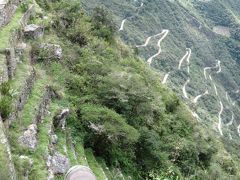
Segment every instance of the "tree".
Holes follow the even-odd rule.
[[[101,7],[97,7],[96,9],[95,7],[91,20],[94,26],[94,34],[101,38],[102,38],[110,42],[113,42],[114,38],[114,34],[116,30],[115,24],[113,22],[112,18],[108,12],[103,8]]]

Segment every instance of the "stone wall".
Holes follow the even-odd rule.
[[[30,124],[20,137],[19,136],[18,141],[21,145],[31,149],[34,150],[36,149],[38,143],[37,136],[37,131],[38,125],[44,118],[49,112],[48,111],[48,107],[51,102],[52,98],[53,98],[56,96],[54,90],[49,86],[47,86],[44,94],[39,105],[36,110],[37,110],[35,117],[32,120],[32,124]]]
[[[0,117],[0,148],[4,155],[2,153],[0,159],[1,163],[4,163],[5,168],[1,168],[0,171],[0,175],[6,175],[1,177],[3,180],[7,175],[9,180],[16,180],[16,175],[14,165],[12,158],[11,152],[7,136],[6,137],[5,129],[1,116]]]
[[[21,30],[15,30],[13,31],[11,36],[9,40],[10,44],[10,48],[6,49],[5,53],[7,66],[8,66],[8,79],[11,79],[14,75],[16,68],[18,62],[16,61],[20,58],[17,58],[16,53],[16,45],[20,42],[23,37],[23,33],[22,30],[29,20],[32,15],[34,15],[35,11],[35,6],[33,5],[31,5],[27,11],[24,14],[20,20],[20,26]]]
[[[5,51],[6,61],[7,65],[8,79],[12,79],[14,75],[14,73],[16,69],[17,64],[16,59],[15,49],[13,48],[7,48]]]
[[[27,24],[30,18],[34,16],[35,14],[35,6],[33,5],[31,5],[26,12],[25,12],[20,21],[21,27],[24,28]]]
[[[8,68],[6,63],[5,62],[5,54],[4,52],[0,52],[0,84],[2,84],[4,82],[8,81]]]
[[[20,0],[0,0],[0,27],[1,27],[7,24],[11,19],[11,18],[15,12],[17,8],[17,7],[20,3]]]
[[[25,105],[30,94],[36,78],[36,73],[34,69],[31,72],[31,73],[27,79],[26,78],[26,82],[22,85],[22,90],[21,88],[20,93],[18,97],[13,103],[13,111],[10,116],[9,119],[10,123],[18,117],[20,112],[23,110],[24,106]]]
[[[35,118],[33,121],[35,124],[41,123],[41,122],[45,116],[49,113],[48,111],[48,107],[52,99],[56,97],[57,96],[55,92],[52,88],[53,87],[47,86],[46,89],[46,91],[38,108],[36,117]]]
[[[11,36],[9,39],[9,41],[10,47],[4,50],[0,50],[0,61],[6,62],[4,63],[6,64],[1,64],[0,69],[0,84],[3,82],[7,81],[13,77],[15,72],[18,61],[19,58],[17,57],[16,52],[16,47],[23,37],[23,33],[22,30],[29,20],[31,16],[33,16],[35,13],[35,6],[33,5],[31,5],[28,10],[27,10],[19,21],[19,29],[16,29],[12,30]],[[19,4],[19,1],[17,0],[9,2],[3,6],[6,11],[7,6],[15,6]],[[1,17],[1,12],[4,11],[0,9],[0,19]],[[1,21],[0,23],[0,28],[1,26]],[[0,4],[1,2],[1,0],[0,0]],[[1,4],[0,6],[1,8]]]

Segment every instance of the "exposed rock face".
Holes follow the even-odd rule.
[[[24,33],[25,37],[33,39],[36,39],[42,37],[44,33],[44,28],[41,26],[33,24],[32,24],[25,26],[24,31]]]
[[[10,20],[12,16],[17,8],[18,5],[20,1],[18,0],[13,1],[5,0],[0,0],[0,27],[1,27],[7,24]]]
[[[221,26],[217,26],[213,27],[213,32],[220,35],[224,36],[229,37],[231,36],[230,29],[229,27]]]
[[[46,52],[47,56],[52,57],[50,58],[58,59],[58,60],[62,58],[62,49],[60,45],[54,44],[44,43],[40,45],[40,48],[44,50]]]
[[[66,109],[61,110],[61,112],[54,117],[53,122],[54,128],[60,128],[64,130],[65,129],[66,119],[69,115],[70,111],[67,107]]]
[[[49,169],[49,171],[56,175],[59,174],[63,174],[67,172],[67,171],[70,167],[70,163],[69,159],[65,156],[59,153],[60,152],[55,152],[53,156],[49,156],[47,161],[47,165]]]
[[[37,144],[37,128],[36,124],[33,124],[29,125],[29,126],[22,136],[20,136],[18,140],[19,140],[20,144],[33,150],[36,148]]]
[[[56,134],[54,134],[50,136],[51,140],[51,144],[56,144],[58,140],[58,138]]]

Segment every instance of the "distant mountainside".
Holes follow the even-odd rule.
[[[103,6],[108,9],[113,14],[115,22],[119,29],[119,33],[122,39],[136,50],[142,58],[146,60],[159,74],[159,78],[176,91],[179,95],[183,97],[192,109],[195,115],[199,115],[199,121],[204,124],[224,134],[224,138],[229,138],[238,141],[239,134],[240,114],[239,116],[240,95],[239,91],[240,85],[240,17],[239,13],[240,9],[240,1],[226,0],[208,0],[204,1],[196,0],[178,0],[124,1],[113,0],[111,1],[97,1],[89,0],[83,2],[85,8],[92,9],[97,6]],[[165,30],[168,30],[168,34],[159,34]],[[158,45],[160,39],[160,54]],[[219,123],[219,115],[222,119]]]
[[[83,0],[83,6],[88,12],[98,6],[106,8],[112,14],[120,36],[123,41],[134,49],[155,71],[159,73],[159,83],[165,84],[173,89],[180,96],[184,99],[191,109],[192,113],[203,127],[211,129],[215,131],[215,136],[222,141],[230,154],[240,157],[239,151],[237,150],[240,144],[240,52],[240,0],[134,0],[125,0],[121,1],[117,0]]]

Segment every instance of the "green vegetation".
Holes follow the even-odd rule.
[[[87,149],[85,150],[85,154],[86,154],[89,165],[89,166],[97,177],[98,177],[99,180],[105,180],[106,178],[106,177],[103,170],[96,160],[91,149]]]
[[[10,114],[12,110],[12,95],[10,91],[10,86],[8,82],[7,82],[0,84],[0,107],[1,117],[4,119],[6,119]]]
[[[0,125],[0,136],[1,140],[0,145],[0,163],[1,161],[0,166],[1,169],[0,174],[0,179],[3,179],[4,180],[9,178],[11,174],[11,172],[9,170],[9,163],[10,163],[9,159],[9,155],[7,151],[7,144],[6,144],[7,142],[5,141],[6,139],[5,133],[3,128],[4,128],[3,122],[1,120]]]
[[[175,94],[161,85],[155,73],[142,62],[131,49],[124,46],[115,36],[114,24],[106,10],[102,8],[95,8],[91,17],[86,16],[83,11],[79,12],[80,5],[76,2],[68,3],[63,1],[54,3],[48,3],[53,20],[52,29],[45,35],[52,39],[52,34],[56,33],[55,41],[64,48],[64,57],[60,63],[53,62],[47,69],[48,74],[52,76],[54,80],[59,80],[66,89],[65,96],[69,101],[73,110],[67,126],[71,129],[73,142],[83,142],[85,148],[91,148],[94,155],[102,157],[109,168],[121,168],[123,173],[136,179],[169,177],[171,179],[177,179],[187,177],[202,177],[207,174],[216,174],[212,167],[217,162],[217,144],[211,132],[207,130],[202,131],[200,127],[194,122],[187,108]],[[93,167],[101,180],[100,168],[97,168],[96,161],[88,161],[89,166]],[[230,172],[219,165],[220,177],[229,173],[236,176],[236,172]],[[43,57],[42,61],[50,62]],[[64,68],[64,76],[62,73],[61,68]],[[87,159],[90,154],[86,151]],[[233,166],[227,163],[227,167]]]
[[[239,77],[238,65],[234,66],[234,62],[238,62],[238,32],[236,28],[236,17],[231,14],[235,11],[224,12],[225,2],[215,6],[209,2],[198,2],[194,4],[190,1],[183,0],[178,2],[159,0],[147,1],[147,6],[139,9],[140,2],[129,4],[131,1],[107,0],[103,3],[112,10],[108,11],[104,6],[98,7],[103,1],[83,0],[83,6],[93,10],[89,15],[85,14],[80,2],[63,0],[57,1],[37,0],[38,5],[36,17],[30,22],[43,23],[46,27],[44,38],[37,40],[28,40],[27,44],[31,47],[31,54],[37,57],[36,64],[31,65],[28,60],[29,56],[25,54],[23,64],[18,66],[17,77],[9,82],[2,84],[0,88],[1,94],[0,108],[1,114],[5,119],[11,113],[12,95],[11,89],[17,92],[29,74],[21,71],[29,72],[32,67],[36,69],[36,81],[24,108],[17,119],[10,125],[8,134],[15,167],[19,179],[23,179],[24,175],[28,174],[29,179],[45,179],[48,175],[46,163],[48,155],[52,153],[49,141],[49,131],[52,125],[53,117],[63,108],[70,108],[70,115],[66,121],[66,130],[54,129],[54,133],[58,136],[58,142],[54,146],[55,150],[68,157],[72,165],[79,164],[89,166],[100,180],[105,179],[144,179],[152,180],[209,179],[221,179],[240,178],[240,168],[238,164],[240,157],[238,151],[239,143],[234,139],[232,144],[225,138],[216,138],[217,134],[210,129],[217,119],[214,115],[218,112],[219,98],[212,95],[205,100],[201,101],[198,107],[191,107],[203,117],[203,123],[199,124],[192,116],[190,110],[177,95],[179,88],[189,75],[184,70],[175,70],[176,62],[185,52],[185,47],[191,47],[193,52],[191,59],[191,75],[192,81],[188,90],[191,98],[205,90],[210,83],[203,84],[202,67],[214,65],[216,59],[220,59],[223,65],[224,75],[211,74],[219,89],[220,97],[225,95],[225,87],[233,88],[237,86]],[[172,71],[174,75],[169,86],[177,91],[174,92],[160,83],[158,72],[152,70],[139,56],[148,57],[156,48],[151,43],[149,49],[141,50],[132,49],[122,43],[117,34],[115,21],[119,21],[128,16],[130,21],[135,20],[133,24],[126,27],[126,33],[121,35],[123,39],[131,45],[141,44],[147,36],[159,33],[159,29],[170,29],[170,34],[162,43],[163,51],[160,58],[154,61],[153,65],[157,71]],[[41,123],[33,122],[36,116],[47,86],[52,86],[60,98],[53,100],[47,109],[50,113],[46,115]],[[31,123],[35,123],[39,126],[37,136],[38,144],[35,151],[26,148],[21,146],[18,139]],[[63,56],[61,60],[57,60],[45,49],[38,48],[40,43],[50,43],[59,44],[63,50]],[[234,38],[221,37],[211,33],[211,28],[216,25],[222,25],[232,27],[235,31]],[[13,27],[19,17],[26,9],[27,5],[23,4],[8,26]],[[0,39],[7,42],[10,35],[7,30],[3,28],[0,35]],[[33,167],[25,160],[21,159],[19,155],[25,155],[33,160]],[[0,156],[6,154],[5,149],[0,146]],[[65,175],[57,175],[55,179],[63,179]],[[232,111],[238,116],[236,107]],[[47,16],[50,20],[44,20],[43,16]],[[229,128],[226,132],[235,132]],[[199,22],[204,28],[199,28]],[[227,104],[227,99],[221,101]],[[224,16],[217,16],[222,12]],[[197,23],[194,18],[200,19]],[[210,40],[201,44],[206,39]],[[7,160],[3,159],[4,165]],[[232,71],[227,70],[228,66]],[[155,5],[161,3],[161,6]]]
[[[7,25],[0,29],[0,49],[2,50],[8,47],[9,45],[9,40],[11,36],[11,34],[13,30],[17,30],[20,26],[19,21],[23,14],[23,13],[20,8],[18,8],[15,13],[11,20],[11,22]]]

